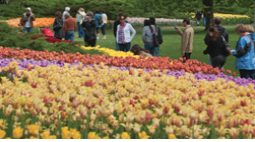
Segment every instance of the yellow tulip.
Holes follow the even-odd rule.
[[[6,132],[0,129],[0,139],[3,139],[6,134]]]
[[[168,137],[168,139],[177,139],[175,135],[173,134],[169,134]]]
[[[130,139],[130,135],[126,132],[123,132],[121,135],[121,139]]]
[[[35,125],[29,125],[28,128],[28,132],[30,135],[37,136],[39,133],[39,126]]]
[[[147,136],[146,132],[144,131],[143,130],[141,134],[139,131],[138,136],[139,134],[139,139],[147,139],[151,136]]]
[[[17,128],[14,128],[13,133],[13,138],[16,139],[20,139],[23,135],[23,129],[19,127],[15,127]]]

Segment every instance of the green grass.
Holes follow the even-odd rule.
[[[173,27],[162,27],[163,37],[163,43],[160,47],[160,56],[164,57],[168,57],[168,56],[172,59],[178,59],[181,57],[180,48],[181,40],[181,36],[177,34],[177,33]],[[204,49],[205,51],[206,46],[204,43],[204,38],[206,34],[206,32],[204,32],[204,27],[200,26],[202,27],[193,27],[195,31],[194,39],[193,50],[191,57],[191,59],[196,59],[204,63],[208,64],[208,55],[205,55],[202,53]],[[115,49],[115,39],[113,34],[113,30],[107,30],[107,39],[105,40],[102,39],[102,33],[100,33],[100,39],[96,41],[98,42],[96,44],[101,46],[99,47],[105,47],[113,49]],[[227,30],[229,33],[229,44],[234,50],[239,37],[235,32],[234,30],[235,26],[224,26]],[[237,72],[237,75],[239,75],[239,71],[235,69],[235,57],[233,56],[229,56],[228,55],[226,64],[224,65],[224,69],[228,69],[232,71],[233,72]],[[131,48],[133,44],[137,44],[141,46],[141,47],[145,47],[142,41],[142,28],[135,28],[137,32],[134,38],[131,43]],[[78,38],[78,33],[76,31],[76,33],[75,41],[79,41],[83,46],[84,44],[83,38]],[[181,29],[185,29],[182,26]]]

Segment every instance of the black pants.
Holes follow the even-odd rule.
[[[212,65],[215,69],[217,67],[220,69],[223,67],[226,61],[226,56],[219,55],[219,56],[214,57],[211,59]]]
[[[185,53],[183,57],[184,58],[185,56],[186,60],[190,59],[191,53]]]
[[[254,80],[255,80],[255,70],[247,70],[241,69],[240,71],[239,69],[241,79],[242,78],[246,78],[246,79],[250,78]]]
[[[95,47],[96,43],[96,39],[92,39],[94,40],[91,40],[85,43],[87,44],[85,45],[86,47],[90,46],[91,47]]]

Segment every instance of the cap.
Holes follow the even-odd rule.
[[[65,7],[65,11],[70,11],[70,7]]]
[[[29,7],[27,8],[25,9],[31,11],[32,11],[30,7]]]

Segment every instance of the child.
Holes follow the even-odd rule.
[[[133,54],[136,55],[142,55],[146,57],[153,57],[150,53],[150,52],[140,47],[140,46],[136,44],[132,47],[131,52],[135,53]]]

